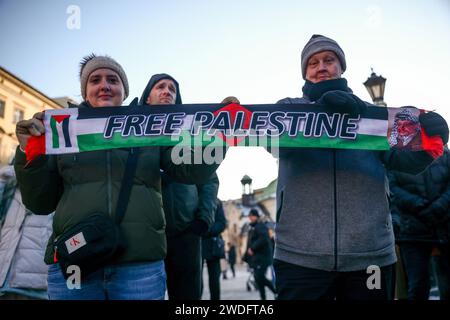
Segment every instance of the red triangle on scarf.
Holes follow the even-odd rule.
[[[25,150],[26,158],[28,163],[27,164],[32,161],[37,157],[40,155],[44,155],[45,153],[45,134],[40,135],[42,136],[34,136],[30,137],[27,143]]]
[[[422,127],[421,130],[422,149],[435,159],[443,155],[443,142],[440,136],[439,135],[433,136],[428,136],[424,131]]]

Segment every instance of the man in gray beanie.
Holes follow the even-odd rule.
[[[339,61],[342,73],[346,71],[346,64],[345,55],[343,51],[336,41],[327,37],[321,35],[315,34],[311,38],[305,46],[301,54],[301,61],[302,73],[303,79],[306,79],[307,64],[310,58],[317,53],[326,51],[330,51],[335,54]]]
[[[416,174],[422,171],[434,159],[426,152],[352,150],[348,149],[289,148],[280,150],[279,168],[277,190],[277,217],[274,259],[278,300],[299,299],[311,300],[322,299],[362,299],[366,300],[377,299],[385,300],[393,298],[393,266],[396,261],[394,237],[386,193],[386,168]],[[280,100],[279,104],[320,104],[335,112],[348,113],[359,116],[366,112],[367,104],[353,94],[342,75],[347,66],[344,52],[336,41],[321,35],[313,35],[302,50],[301,57],[302,75],[305,80],[302,98],[287,98]],[[421,114],[419,121],[428,135],[441,135],[444,145],[448,139],[448,129],[445,120],[435,112]]]

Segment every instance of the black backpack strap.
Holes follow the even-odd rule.
[[[130,148],[125,170],[124,169],[124,174],[118,199],[115,217],[115,223],[120,224],[123,218],[127,208],[135,174],[139,152],[140,152],[140,148]]]

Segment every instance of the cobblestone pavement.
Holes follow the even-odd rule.
[[[226,280],[221,277],[221,300],[260,300],[259,293],[250,283],[249,291],[247,287],[247,283],[250,278],[250,274],[245,265],[235,265],[236,273],[236,277],[233,279],[230,269],[228,271]],[[205,264],[203,275],[204,283],[204,289],[202,297],[202,300],[208,300],[210,296],[209,294],[207,269]],[[430,291],[430,300],[439,300],[439,293],[437,287],[433,286]],[[267,300],[274,300],[274,295],[270,290],[266,288]],[[270,280],[271,278],[269,272],[267,276]],[[167,300],[167,293],[166,298]]]
[[[221,276],[221,300],[260,300],[259,293],[251,284],[248,291],[247,286],[247,282],[250,278],[250,274],[247,270],[246,265],[235,265],[236,275],[234,279],[230,270],[228,270],[227,275],[227,279],[223,279]],[[203,300],[208,300],[210,296],[208,286],[208,276],[206,266],[203,273],[204,285],[204,289],[202,297]],[[268,300],[274,300],[274,294],[266,287],[266,295]],[[267,278],[272,279],[268,271]]]

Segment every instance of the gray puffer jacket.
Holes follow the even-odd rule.
[[[386,188],[387,184],[385,167],[415,173],[422,171],[433,159],[424,152],[387,152],[360,150],[301,148],[287,148],[280,151],[277,197],[277,214],[275,259],[310,268],[328,271],[351,271],[364,270],[370,265],[386,266],[396,262],[392,224],[389,212]],[[307,97],[301,98],[287,98],[277,102],[283,104],[300,104],[311,103]]]
[[[7,212],[6,218],[0,232],[0,292],[21,294],[29,297],[47,299],[47,267],[44,261],[44,254],[47,243],[52,231],[52,225],[53,215],[41,216],[35,215],[26,209],[22,202],[19,190],[17,189]]]

